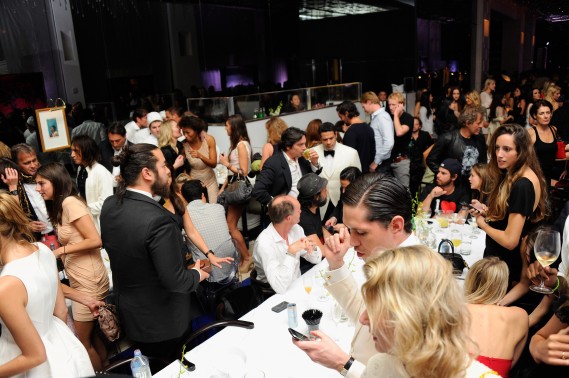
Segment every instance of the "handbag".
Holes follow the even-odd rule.
[[[111,304],[106,304],[99,307],[99,315],[98,320],[99,326],[101,331],[105,337],[109,342],[113,342],[119,339],[121,334],[121,329],[119,319],[117,313],[116,306]]]
[[[450,261],[453,267],[453,274],[457,275],[461,275],[464,269],[469,267],[463,257],[459,254],[455,254],[454,250],[454,246],[451,240],[447,239],[442,239],[438,247],[438,251],[446,260]],[[448,252],[448,247],[443,251],[444,244],[450,246],[451,252]]]
[[[239,168],[237,175],[233,175],[231,181],[228,185],[224,192],[225,194],[225,203],[229,205],[238,205],[247,203],[250,199],[253,188],[248,178],[244,175],[242,170]]]

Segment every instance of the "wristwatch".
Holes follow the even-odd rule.
[[[208,254],[213,254],[215,253],[211,250],[209,250],[203,254],[207,257],[206,258],[210,255]]]
[[[338,365],[337,371],[344,377],[348,374],[348,371],[352,365],[354,361],[354,359],[351,355],[349,359],[343,366],[342,364]]]
[[[8,192],[10,193],[8,194],[16,196],[18,195],[18,191],[16,190],[12,190]]]

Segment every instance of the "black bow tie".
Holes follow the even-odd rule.
[[[325,156],[331,155],[333,158],[335,154],[335,151],[333,150],[325,150],[324,153],[324,157],[327,157]]]

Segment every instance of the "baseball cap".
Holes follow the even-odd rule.
[[[461,167],[460,163],[455,159],[447,158],[440,165],[440,167],[447,169],[451,174],[452,175],[456,174],[460,174],[462,168]]]
[[[327,184],[329,180],[322,178],[314,173],[308,173],[301,178],[297,184],[297,188],[299,193],[298,198],[311,198],[320,192]]]

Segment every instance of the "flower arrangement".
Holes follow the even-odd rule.
[[[281,100],[278,105],[275,109],[271,108],[267,109],[269,110],[269,115],[272,116],[278,116],[280,113],[281,109],[283,105],[283,103]]]

